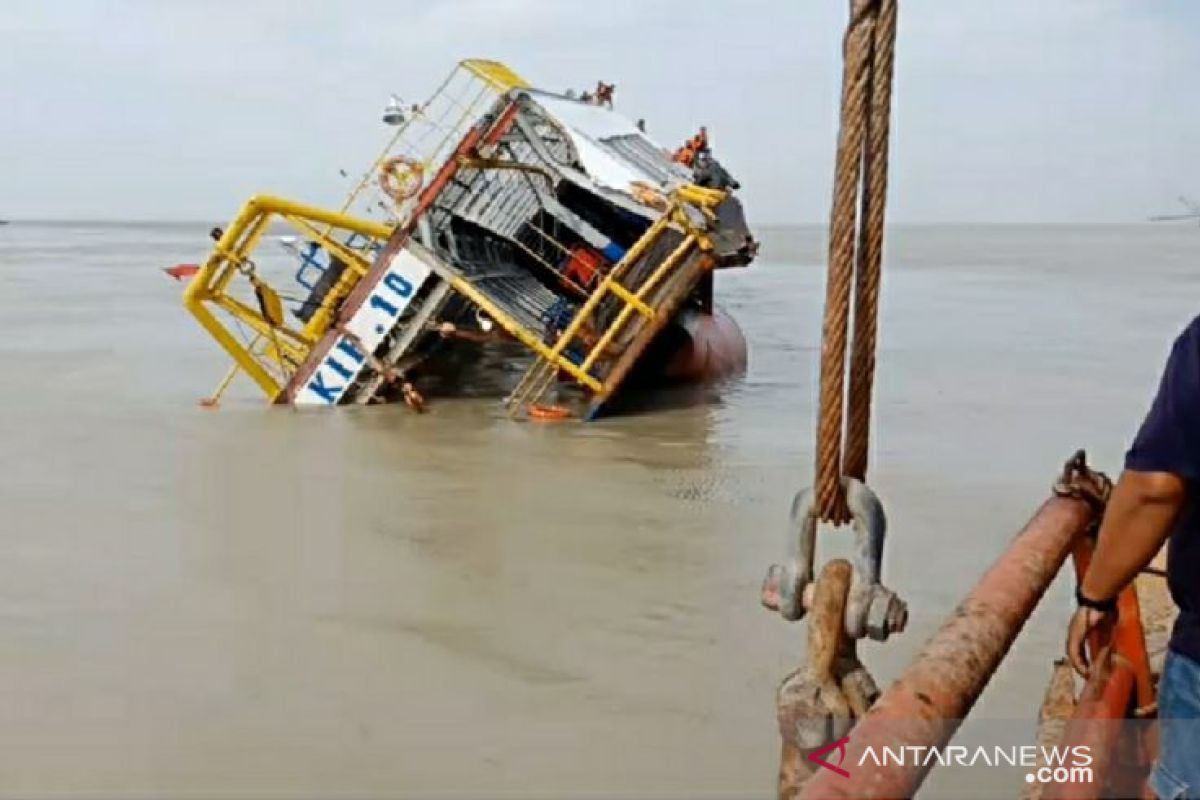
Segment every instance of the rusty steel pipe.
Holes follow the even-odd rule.
[[[1046,501],[952,615],[928,641],[912,663],[850,733],[844,764],[849,767],[849,778],[824,769],[804,785],[800,798],[909,798],[917,791],[930,767],[912,763],[875,765],[856,769],[868,748],[911,746],[944,746],[972,707],[1076,542],[1093,520],[1095,511],[1082,499],[1054,497]]]

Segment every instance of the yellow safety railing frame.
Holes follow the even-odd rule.
[[[535,374],[547,361],[593,392],[600,392],[610,388],[589,372],[635,312],[651,320],[658,313],[646,302],[650,295],[684,260],[694,246],[706,251],[713,247],[704,230],[694,225],[688,213],[689,208],[697,209],[706,221],[715,221],[714,209],[728,196],[725,192],[688,184],[673,191],[666,209],[603,278],[553,344],[548,346],[535,336],[509,329],[542,359],[532,365],[511,399],[518,404],[526,399],[521,396],[521,387],[536,385]],[[563,355],[603,299],[610,294],[616,296],[624,305],[606,329],[602,332],[578,365]],[[685,237],[634,291],[623,285],[621,279],[631,266],[669,230],[683,231]]]
[[[244,371],[272,401],[284,388],[265,365],[273,364],[282,373],[304,361],[314,344],[332,323],[337,305],[370,268],[363,256],[334,237],[335,232],[344,231],[364,236],[383,244],[395,230],[390,226],[269,195],[258,195],[245,203],[183,293],[183,305],[234,361],[234,365],[218,385],[214,399],[224,391],[238,371]],[[302,328],[274,324],[258,310],[230,296],[230,284],[240,274],[272,291],[276,290],[256,275],[250,257],[273,220],[279,218],[348,266],[311,318]],[[244,343],[213,312],[219,308],[256,334],[252,342]]]
[[[532,87],[525,79],[503,63],[492,60],[474,58],[461,61],[459,65],[473,73],[488,83],[498,92],[502,93],[510,91],[515,88],[528,88]]]
[[[384,163],[391,156],[397,153],[402,142],[421,113],[436,98],[448,90],[460,70],[466,70],[483,82],[485,91],[489,89],[499,95],[517,88],[530,88],[530,84],[506,65],[500,62],[484,59],[466,59],[458,63],[437,88],[417,113],[408,117],[400,125],[342,203],[340,212],[345,214],[376,177]],[[481,97],[477,96],[469,102],[463,111],[464,119]],[[421,164],[427,169],[437,165]],[[438,147],[446,142],[443,138]],[[447,132],[447,139],[452,134]]]
[[[334,320],[337,306],[371,268],[364,256],[335,237],[339,231],[353,232],[384,244],[396,228],[346,213],[401,142],[416,116],[403,122],[337,212],[267,195],[252,197],[242,208],[184,292],[184,305],[235,362],[216,389],[218,398],[238,373],[244,371],[272,401],[279,397],[289,371],[302,364]],[[649,304],[651,295],[685,259],[694,246],[707,251],[712,245],[705,231],[715,219],[714,208],[727,197],[724,192],[688,184],[672,191],[662,213],[594,289],[553,344],[506,313],[470,282],[459,276],[445,276],[454,290],[476,304],[545,363],[557,368],[594,393],[609,388],[590,371],[635,314],[652,320],[658,312]],[[231,296],[229,288],[240,272],[256,286],[266,282],[254,276],[250,257],[273,220],[283,220],[307,240],[315,243],[348,266],[307,323],[299,328],[272,323],[261,311]],[[499,95],[531,85],[503,63],[480,58],[461,61],[431,97],[438,98],[464,69],[481,82],[481,94],[491,90]],[[669,228],[685,233],[684,238],[635,290],[622,284],[621,278]],[[564,355],[602,301],[611,294],[624,304],[578,363]],[[252,341],[244,342],[213,312],[219,309],[254,333]],[[461,110],[466,115],[474,108],[478,97]],[[272,372],[284,377],[283,383]]]

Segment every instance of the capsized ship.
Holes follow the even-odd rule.
[[[420,375],[489,341],[510,340],[531,363],[505,402],[514,415],[551,408],[542,402],[562,384],[576,385],[584,417],[596,417],[632,377],[647,372],[667,377],[717,377],[745,366],[745,344],[734,322],[713,305],[713,271],[748,265],[758,251],[728,173],[712,159],[706,142],[692,141],[674,153],[657,144],[636,124],[612,110],[610,85],[585,98],[535,89],[507,67],[491,60],[462,61],[427,102],[406,108],[395,99],[384,116],[397,132],[337,211],[268,196],[251,198],[225,230],[213,230],[216,245],[185,290],[184,305],[234,360],[212,401],[243,371],[273,403],[326,406],[403,398],[418,407]],[[281,247],[264,247],[281,221],[295,233],[282,239],[292,254],[280,259]]]

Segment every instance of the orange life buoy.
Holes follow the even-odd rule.
[[[401,203],[415,195],[422,187],[424,180],[424,167],[419,161],[405,156],[398,156],[387,159],[381,166],[378,179],[380,187],[394,202]]]
[[[527,409],[528,416],[531,420],[548,421],[561,421],[570,418],[570,411],[562,406],[552,405],[530,404]]]

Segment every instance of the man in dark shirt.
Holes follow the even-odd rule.
[[[1160,756],[1149,783],[1159,798],[1200,798],[1200,317],[1190,323],[1173,345],[1155,400],[1126,456],[1125,467],[1113,491],[1101,526],[1093,561],[1076,594],[1080,606],[1070,624],[1066,654],[1080,674],[1086,674],[1088,666],[1084,644],[1089,632],[1115,614],[1115,598],[1153,558],[1169,535],[1168,584],[1173,598],[1180,610],[1159,684]]]

